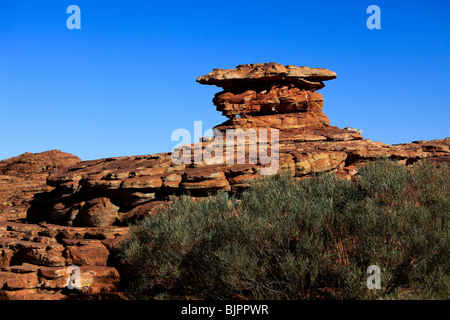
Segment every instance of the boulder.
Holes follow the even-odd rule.
[[[81,215],[83,219],[85,225],[91,227],[101,227],[112,226],[117,219],[119,207],[113,204],[109,198],[103,197],[87,201],[85,205],[81,209]]]
[[[243,88],[251,86],[256,83],[272,82],[283,83],[292,83],[300,87],[311,89],[319,89],[324,87],[323,82],[337,77],[336,73],[323,68],[298,67],[291,65],[284,66],[277,63],[272,62],[270,63],[265,63],[245,64],[237,66],[236,69],[215,69],[208,74],[197,78],[197,82],[201,84],[214,85],[225,88]]]
[[[25,153],[19,156],[0,161],[0,219],[16,218],[24,218],[35,193],[48,192],[54,188],[46,184],[46,180],[50,174],[55,172],[60,169],[81,162],[81,159],[71,154],[65,153],[58,150],[53,150],[40,153]]]

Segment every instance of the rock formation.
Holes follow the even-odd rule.
[[[122,298],[123,294],[117,293],[120,283],[120,276],[116,268],[111,266],[111,251],[126,235],[128,229],[124,227],[108,228],[75,228],[46,224],[28,224],[21,221],[0,221],[0,300],[49,300],[73,298],[82,299],[109,299]],[[67,287],[69,276],[67,268],[72,265],[80,266],[81,289],[77,290],[69,290]]]
[[[330,125],[328,117],[322,112],[323,98],[316,90],[324,87],[323,81],[336,78],[336,74],[326,69],[318,69],[305,67],[285,66],[275,63],[242,65],[230,70],[217,69],[196,80],[200,83],[217,85],[225,90],[215,95],[213,100],[215,107],[230,119],[216,127],[215,138],[189,145],[187,161],[180,163],[174,162],[171,152],[152,155],[112,158],[82,162],[51,175],[47,180],[53,191],[36,195],[27,216],[28,220],[35,222],[44,221],[69,226],[102,227],[127,224],[154,212],[159,206],[169,204],[173,198],[187,193],[196,197],[202,197],[218,191],[239,192],[250,185],[251,181],[261,177],[261,171],[267,166],[258,159],[251,159],[248,152],[238,153],[238,147],[233,145],[234,153],[230,154],[217,155],[221,158],[212,163],[205,161],[195,161],[196,154],[202,155],[219,141],[227,140],[227,129],[277,129],[279,133],[278,156],[279,170],[288,172],[292,175],[301,178],[313,173],[334,171],[343,176],[350,176],[349,172],[355,172],[355,165],[381,157],[396,159],[409,164],[425,157],[449,156],[449,140],[443,140],[392,146],[363,139],[358,130],[343,130]],[[244,134],[244,145],[249,148],[259,142]]]
[[[320,69],[304,67],[285,66],[276,63],[256,64],[242,65],[230,70],[216,69],[205,76],[196,78],[200,84],[217,85],[225,90],[216,94],[213,101],[219,111],[231,120],[222,125],[219,129],[239,127],[243,128],[250,127],[270,127],[284,130],[302,128],[315,125],[320,126],[329,124],[329,119],[322,113],[323,103],[323,96],[315,91],[324,87],[323,81],[336,78],[336,74],[326,69]]]
[[[11,219],[15,216],[0,214],[0,298],[64,298],[67,278],[66,269],[72,264],[80,266],[83,277],[88,283],[84,291],[89,297],[123,297],[118,294],[120,279],[112,253],[118,242],[126,236],[127,224],[154,213],[162,206],[169,205],[174,198],[187,194],[197,198],[205,197],[220,191],[239,193],[261,177],[272,164],[264,160],[269,157],[278,160],[275,172],[285,172],[300,179],[322,172],[335,172],[341,177],[351,179],[357,172],[358,166],[378,158],[396,159],[407,165],[427,157],[436,162],[448,162],[450,158],[450,140],[417,141],[409,144],[391,145],[363,139],[360,130],[349,127],[342,129],[330,125],[329,119],[323,112],[323,96],[316,91],[324,87],[323,82],[336,78],[336,74],[326,69],[286,66],[275,63],[242,65],[230,70],[216,69],[197,80],[200,84],[216,85],[224,90],[215,95],[213,103],[229,120],[215,127],[214,136],[169,152],[151,155],[110,158],[80,162],[76,159],[67,167],[57,171],[40,175],[32,172],[47,167],[37,162],[16,186],[17,193],[2,193],[2,202],[10,207],[35,195],[24,221]],[[7,181],[11,190],[14,182],[8,172],[20,172],[23,162],[11,159],[0,165],[0,183]],[[38,187],[24,188],[27,183],[39,175]],[[279,139],[261,139],[261,132],[269,133]],[[267,145],[267,155],[260,155],[261,145]],[[21,206],[19,216],[23,217],[26,206]],[[254,146],[258,152],[256,156],[250,152]],[[48,186],[41,184],[46,177]],[[231,153],[223,152],[229,146]],[[241,138],[241,144],[234,143]]]
[[[36,225],[23,222],[30,202],[36,193],[49,192],[54,188],[46,184],[47,177],[58,170],[82,162],[78,157],[56,150],[36,154],[28,153],[0,162],[0,299],[12,299],[16,300],[27,299],[45,300],[64,299],[73,296],[80,298],[95,297],[115,297],[121,294],[115,293],[121,280],[117,270],[109,265],[110,250],[126,235],[126,228],[73,228],[47,224]],[[67,289],[67,267],[71,265],[79,265],[82,278],[81,296]]]
[[[16,157],[0,161],[0,218],[25,218],[24,213],[28,208],[31,201],[35,193],[51,191],[53,188],[46,184],[46,180],[49,175],[61,168],[70,166],[80,162],[82,160],[73,155],[62,152],[58,150],[53,150],[36,154],[26,153]]]

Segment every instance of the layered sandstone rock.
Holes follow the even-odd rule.
[[[52,175],[48,179],[49,186],[55,187],[54,191],[36,195],[32,206],[28,211],[28,220],[33,222],[46,221],[63,225],[78,226],[102,226],[123,225],[153,213],[161,206],[168,205],[173,198],[188,193],[199,198],[218,191],[237,192],[248,186],[252,180],[259,179],[262,166],[258,161],[251,163],[249,158],[245,158],[246,163],[236,164],[194,164],[194,153],[191,157],[192,163],[176,165],[172,161],[170,153],[163,153],[154,155],[113,158],[82,162]],[[352,135],[332,130],[326,132],[318,130],[312,133],[298,134],[290,140],[279,141],[279,170],[290,172],[295,177],[303,177],[313,173],[337,171],[341,174],[346,173],[346,167],[352,166],[379,158],[389,158],[399,160],[409,164],[423,158],[444,158],[449,156],[450,139],[391,146],[378,142],[356,139]],[[213,142],[194,144],[203,151]]]
[[[23,222],[29,204],[35,193],[50,192],[54,188],[46,184],[47,177],[58,170],[82,162],[78,157],[56,150],[36,154],[28,153],[0,162],[0,299],[27,300],[49,300],[75,298],[123,298],[122,294],[116,292],[120,283],[120,276],[116,268],[111,266],[111,253],[127,232],[126,228],[73,228],[47,224],[36,225]],[[67,289],[69,275],[67,271],[69,265],[79,265],[82,282],[80,291]],[[107,217],[100,216],[98,225]]]
[[[323,81],[330,80],[336,78],[336,74],[326,69],[289,66],[285,66],[275,63],[267,63],[263,64],[255,64],[241,65],[231,70],[216,69],[207,75],[196,79],[201,84],[216,85],[225,89],[215,95],[213,102],[217,109],[230,120],[215,128],[222,131],[232,128],[275,128],[283,131],[313,127],[321,127],[329,125],[329,118],[322,112],[323,104],[323,96],[315,91],[324,87]]]
[[[47,300],[81,298],[102,299],[124,299],[123,294],[117,292],[120,284],[120,276],[116,268],[110,265],[111,254],[116,246],[127,235],[127,228],[74,228],[48,224],[28,224],[17,221],[0,221],[0,299],[25,300]],[[80,269],[80,288],[73,290],[68,289],[69,273],[71,265],[77,265]]]
[[[34,222],[44,221],[71,226],[106,227],[116,225],[125,225],[155,212],[179,196],[187,193],[194,197],[204,197],[219,191],[238,193],[260,178],[272,164],[263,160],[271,157],[278,160],[273,173],[285,171],[298,178],[321,172],[336,172],[345,177],[349,177],[357,172],[356,165],[378,158],[390,158],[409,163],[428,157],[449,157],[449,139],[395,146],[363,139],[360,131],[352,128],[340,129],[330,125],[328,117],[322,112],[324,98],[315,90],[322,89],[324,81],[336,78],[336,74],[326,69],[289,66],[274,63],[242,65],[230,70],[217,69],[206,75],[197,79],[198,83],[217,85],[225,90],[217,94],[213,100],[215,107],[230,119],[215,128],[215,137],[177,149],[172,153],[162,153],[153,155],[113,158],[82,162],[48,177],[48,184],[56,189],[52,191],[36,195],[27,216],[28,220]],[[267,155],[260,155],[262,131],[266,134]],[[183,161],[175,161],[175,152],[183,155]],[[276,133],[276,146],[271,135]],[[250,149],[259,151],[251,154]]]
[[[46,180],[49,175],[59,169],[81,162],[81,159],[71,154],[65,153],[58,150],[54,150],[36,154],[26,153],[16,157],[0,161],[0,219],[11,218],[22,218],[26,216],[26,211],[35,193],[51,191],[53,188],[46,184]]]
[[[125,298],[120,292],[120,263],[114,254],[118,244],[127,236],[128,224],[156,212],[184,193],[199,199],[221,191],[237,194],[268,173],[285,172],[299,179],[321,172],[334,172],[345,179],[357,174],[360,165],[378,158],[395,159],[407,165],[427,157],[437,164],[450,161],[450,139],[414,142],[409,144],[391,145],[363,139],[360,130],[349,127],[342,129],[330,125],[330,121],[323,111],[323,96],[316,91],[324,87],[323,82],[337,77],[335,73],[325,69],[289,66],[269,63],[245,65],[230,70],[216,69],[206,76],[197,78],[199,83],[216,85],[224,90],[214,96],[213,103],[229,120],[215,127],[214,136],[169,152],[151,155],[110,158],[81,162],[78,158],[53,152],[36,155],[27,154],[0,163],[0,213],[0,261],[0,299]],[[67,291],[68,269],[72,265],[80,266],[83,281],[81,292]],[[262,146],[267,146],[266,153],[260,153]],[[272,160],[276,160],[275,171],[265,170],[274,168]],[[33,197],[31,208],[26,204]]]
[[[202,84],[213,85],[228,89],[237,88],[240,90],[245,89],[256,83],[276,83],[281,84],[286,83],[313,90],[316,90],[324,87],[323,81],[335,79],[337,77],[336,73],[323,68],[296,67],[292,65],[284,66],[280,64],[271,62],[273,63],[260,63],[239,65],[234,69],[215,69],[209,74],[197,78],[197,82]]]

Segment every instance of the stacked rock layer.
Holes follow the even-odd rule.
[[[229,128],[275,128],[283,131],[311,127],[321,127],[329,125],[329,118],[322,112],[323,104],[323,96],[315,91],[324,87],[323,81],[330,80],[336,78],[336,74],[330,70],[304,67],[286,66],[275,63],[258,64],[240,65],[235,69],[227,70],[217,69],[205,76],[197,78],[197,82],[204,84],[213,84],[225,89],[215,95],[213,102],[217,109],[230,120],[215,128],[223,131]]]
[[[0,299],[26,300],[80,299],[120,299],[123,295],[117,292],[120,282],[120,276],[116,268],[112,267],[111,251],[127,233],[126,227],[95,228],[77,228],[48,224],[31,224],[24,220],[30,202],[36,193],[49,192],[54,188],[46,184],[47,177],[56,171],[81,162],[78,157],[57,150],[54,150],[36,154],[26,153],[16,157],[0,161]],[[71,265],[79,265],[82,281],[80,290],[69,290],[67,286],[69,275],[66,270]]]

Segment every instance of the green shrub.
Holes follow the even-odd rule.
[[[324,174],[301,180],[284,175],[266,178],[257,183],[237,198],[221,193],[196,203],[188,197],[182,197],[156,215],[150,216],[130,227],[130,239],[123,242],[120,249],[130,296],[137,299],[183,299],[187,297],[217,299],[251,298],[256,299],[448,299],[450,290],[449,263],[450,242],[449,235],[449,206],[450,176],[448,167],[437,168],[426,162],[407,167],[390,161],[376,161],[361,167],[355,181],[340,179],[333,174]],[[381,290],[370,290],[366,287],[367,269],[371,264],[381,267]]]

